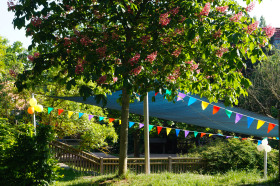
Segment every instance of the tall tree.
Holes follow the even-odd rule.
[[[172,0],[168,1],[152,0],[113,1],[109,0],[63,0],[55,1],[27,0],[16,3],[10,4],[9,9],[15,12],[14,25],[18,28],[26,27],[26,34],[32,37],[32,44],[29,48],[37,46],[41,54],[30,58],[34,64],[34,68],[21,74],[16,86],[20,89],[39,83],[40,78],[54,66],[61,68],[60,73],[65,75],[55,80],[67,85],[68,89],[82,79],[85,84],[80,85],[80,94],[84,97],[118,90],[122,90],[120,101],[122,107],[120,141],[120,156],[119,175],[126,173],[127,167],[127,146],[129,103],[140,94],[140,101],[151,90],[165,94],[168,100],[172,100],[177,94],[177,89],[207,97],[211,102],[223,98],[226,104],[236,103],[238,96],[242,94],[246,95],[246,88],[250,86],[250,81],[242,76],[240,72],[245,65],[241,58],[250,58],[254,62],[265,57],[261,49],[261,45],[266,45],[271,29],[264,31],[258,29],[258,23],[249,17],[248,12],[252,9],[251,0],[247,0],[248,8],[241,7],[233,0],[226,1],[222,0]],[[28,79],[32,79],[31,83],[26,83]],[[89,87],[88,82],[94,82]]]
[[[259,26],[262,28],[267,26],[266,23],[266,21],[264,17],[265,16],[261,16],[260,18],[260,22]]]

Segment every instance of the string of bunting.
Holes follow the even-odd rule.
[[[275,126],[279,126],[276,124],[272,123],[255,118],[239,113],[214,105],[199,99],[195,98],[183,93],[179,92],[177,97],[177,101],[184,101],[184,99],[187,95],[189,98],[188,103],[187,105],[189,106],[196,102],[197,101],[201,101],[201,106],[203,111],[204,110],[210,105],[214,106],[213,107],[213,115],[214,115],[219,112],[220,108],[221,109],[225,110],[225,114],[229,117],[227,118],[231,118],[233,112],[234,114],[235,112],[235,124],[236,124],[240,121],[242,117],[247,117],[247,126],[249,129],[251,125],[254,120],[258,120],[256,129],[258,130],[259,129],[266,123],[268,123],[268,128],[267,133],[274,129]]]
[[[181,131],[183,132],[185,138],[191,133],[193,133],[194,137],[200,136],[198,135],[199,133],[201,138],[203,138],[205,136],[211,137],[212,136],[219,136],[227,138],[225,139],[231,138],[235,138],[243,140],[255,140],[257,139],[247,138],[242,138],[235,136],[225,136],[227,135],[209,133],[194,131],[186,130],[175,128],[165,127],[161,126],[149,125],[149,131],[153,130],[151,129],[155,127],[156,127],[158,135],[161,133],[162,129],[165,129],[166,131],[167,137],[173,129],[174,131],[175,129],[175,133],[177,137],[178,137]],[[67,112],[68,118],[71,118],[74,113],[78,113],[78,118],[80,119],[82,116],[87,115],[88,115],[88,120],[90,121],[93,117],[97,117],[99,121],[103,121],[108,118],[108,122],[111,123],[114,121],[118,121],[118,122],[121,126],[121,120],[119,119],[112,118],[103,116],[99,116],[90,114],[72,111],[62,109],[58,109],[52,107],[48,107],[47,110],[49,115],[54,109],[58,110],[57,111],[58,115],[60,115],[64,112]],[[140,125],[139,126],[139,128],[143,128],[144,126],[144,124],[139,122],[135,122],[129,121],[129,128],[130,128],[136,124]],[[278,139],[280,138],[272,137],[268,137],[268,139],[280,140]],[[258,144],[261,144],[261,140],[258,140]]]

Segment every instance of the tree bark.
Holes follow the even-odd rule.
[[[130,95],[126,87],[123,87],[122,90],[122,102],[121,121],[120,140],[120,145],[119,164],[119,176],[126,174],[127,170],[127,158],[128,140],[128,127],[129,111],[129,107]]]

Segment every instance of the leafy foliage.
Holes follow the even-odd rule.
[[[261,171],[263,170],[263,161],[264,157],[263,152],[259,152],[257,149],[257,145],[252,142],[253,141],[248,140],[230,139],[226,140],[222,139],[223,140],[218,140],[207,145],[199,147],[193,150],[191,156],[199,156],[204,158],[208,161],[208,166],[206,171],[211,173],[226,172],[230,170],[250,170],[257,169]],[[278,160],[277,162],[278,152],[274,149],[268,153],[268,173],[276,173],[278,168]]]
[[[0,178],[1,176],[0,185],[46,185],[58,177],[56,171],[58,168],[56,164],[57,163],[52,157],[49,147],[49,143],[53,138],[53,132],[51,126],[41,125],[37,126],[37,135],[34,135],[34,129],[32,125],[28,124],[20,124],[16,126],[11,125],[6,120],[0,119],[0,131],[1,129],[0,138],[0,153]]]

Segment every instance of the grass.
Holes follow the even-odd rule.
[[[201,186],[205,185],[209,186],[213,185],[250,185],[254,186],[275,185],[279,185],[275,176],[269,177],[266,180],[262,178],[262,173],[255,171],[245,172],[247,171],[230,171],[224,174],[206,175],[191,173],[175,174],[171,173],[151,174],[150,175],[129,173],[126,176],[123,180],[115,175],[111,175],[97,176],[93,177],[88,175],[83,175],[79,173],[75,172],[71,169],[65,169],[60,171],[65,177],[61,178],[51,185],[65,186],[68,185],[76,186],[93,185],[111,185],[115,186],[120,185],[133,185],[138,186],[142,185],[149,186],[154,186],[158,185],[167,186],[176,186],[188,185],[192,186],[194,185]]]

